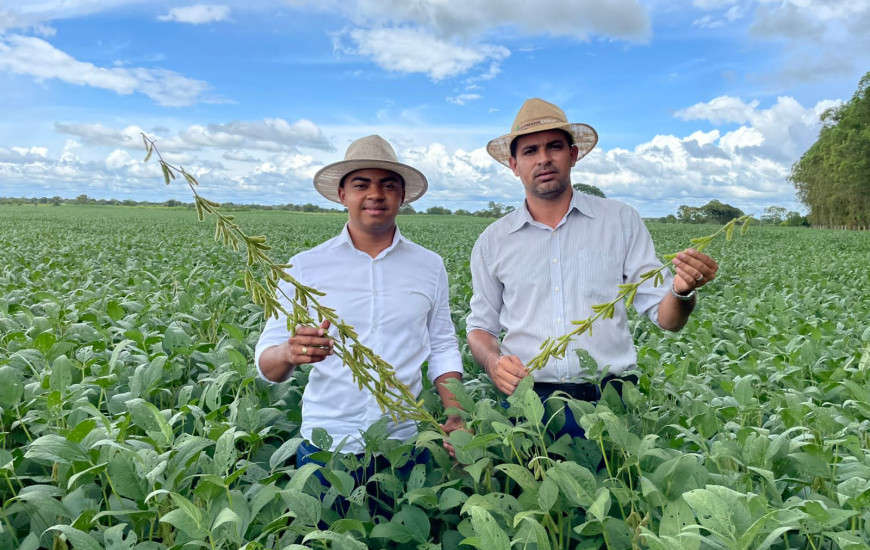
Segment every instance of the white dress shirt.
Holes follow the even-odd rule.
[[[394,367],[397,377],[417,396],[422,390],[422,364],[428,360],[428,375],[431,381],[448,372],[462,372],[462,365],[449,308],[447,274],[441,257],[403,237],[397,228],[391,246],[374,258],[354,247],[346,226],[340,235],[291,258],[289,273],[300,282],[325,293],[318,301],[323,305],[335,309],[339,318],[354,327],[360,341]],[[374,396],[366,389],[360,390],[350,371],[335,354],[313,365],[303,396],[301,435],[310,441],[313,427],[323,427],[333,438],[332,451],[345,439],[344,452],[361,453],[364,449],[360,434],[383,416]],[[256,347],[255,358],[258,371],[264,379],[259,362],[261,354],[266,348],[283,343],[290,337],[285,315],[267,321]],[[397,425],[390,420],[388,428],[391,438],[405,439],[417,432],[414,422],[408,420]],[[294,296],[294,288],[289,284],[281,281],[280,286],[288,296]],[[282,304],[289,310],[287,299],[280,297]],[[334,326],[328,331],[335,337],[337,333]]]
[[[590,196],[574,191],[569,211],[555,229],[533,220],[525,204],[492,224],[480,235],[473,249],[471,263],[473,293],[466,331],[483,330],[497,337],[505,331],[501,349],[504,355],[516,355],[525,364],[540,352],[540,346],[547,337],[559,337],[575,329],[570,321],[587,319],[593,312],[590,306],[612,301],[618,293],[618,284],[639,281],[640,275],[662,265],[656,257],[652,240],[641,218],[633,208],[617,201]],[[600,370],[609,365],[611,374],[620,374],[636,365],[637,356],[628,326],[624,302],[619,302],[612,319],[599,319],[592,326],[591,332],[575,337],[562,360],[551,358],[544,368],[534,373],[537,381],[555,383],[575,381],[587,374],[581,372],[575,348],[582,347],[597,361]],[[640,286],[633,303],[635,309],[657,323],[658,305],[672,285],[672,274],[664,270],[665,281],[656,288],[651,280]]]

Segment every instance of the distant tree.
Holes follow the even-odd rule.
[[[870,71],[863,76],[853,97],[846,103],[826,111],[821,115],[822,127],[817,140],[793,166],[789,179],[796,188],[798,199],[809,208],[808,221],[814,225],[860,227],[870,226],[870,129]]]
[[[456,215],[467,216],[471,216],[472,214],[473,213],[465,209],[458,209],[452,214]]]
[[[425,211],[426,214],[431,215],[450,215],[453,213],[448,208],[437,206],[432,206]]]
[[[793,211],[789,211],[784,219],[780,225],[793,227],[802,226],[810,226],[809,222],[806,217],[797,212]]]
[[[681,205],[678,210],[676,218],[681,223],[709,223],[722,224],[726,223],[732,219],[744,215],[741,210],[728,204],[722,203],[717,200],[712,200],[706,204],[700,207],[693,207],[686,205]]]
[[[62,204],[63,200],[60,196],[53,196],[51,199],[51,204],[54,206],[59,206]]]
[[[677,214],[677,218],[680,223],[692,223],[694,224],[703,222],[703,216],[700,209],[695,207],[691,207],[687,205],[681,205],[678,209]]]
[[[712,200],[701,208],[706,223],[725,224],[733,219],[744,215],[743,211],[733,206],[721,202],[717,200]]]
[[[77,196],[75,200],[76,205],[77,204],[87,204],[89,203],[91,199],[86,194],[82,194],[78,196]]]
[[[487,209],[480,210],[475,212],[474,215],[477,216],[491,218],[499,218],[514,210],[514,207],[490,201]]]
[[[416,211],[412,205],[408,204],[404,204],[400,207],[399,212],[399,214],[407,215],[411,215],[416,213]]]
[[[589,195],[597,196],[602,198],[606,198],[606,196],[600,189],[593,185],[581,183],[574,183],[572,187],[576,190]]]
[[[170,199],[165,202],[165,206],[170,207],[176,207],[181,206],[184,204],[182,202],[174,199]]]
[[[780,225],[786,218],[788,212],[786,208],[779,206],[770,206],[765,209],[760,219],[762,223]]]

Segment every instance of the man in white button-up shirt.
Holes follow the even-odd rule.
[[[445,407],[459,407],[442,383],[451,378],[461,380],[462,366],[454,327],[449,312],[447,274],[441,257],[403,237],[395,223],[400,206],[421,197],[428,187],[424,174],[397,161],[393,148],[379,136],[370,136],[351,143],[344,160],[325,167],[314,176],[315,187],[323,196],[348,208],[348,223],[339,235],[290,259],[290,274],[299,281],[325,293],[319,302],[336,310],[338,316],[353,327],[361,341],[395,368],[397,377],[417,396],[422,389],[422,364],[428,360],[428,375],[438,390]],[[268,320],[254,352],[260,376],[271,382],[285,381],[299,364],[314,364],[303,394],[301,435],[310,441],[313,428],[324,428],[333,439],[332,450],[344,441],[343,452],[361,453],[365,450],[360,434],[384,416],[373,395],[353,382],[351,371],[333,354],[328,321],[319,328],[299,327],[292,338],[287,329],[285,316]],[[389,437],[402,440],[416,434],[416,425],[408,420],[397,425],[389,422]],[[459,417],[450,416],[444,427],[447,433],[463,425]],[[285,292],[292,296],[293,290],[288,283],[281,283]]]
[[[473,295],[467,324],[468,342],[476,362],[483,366],[497,387],[509,396],[528,373],[524,364],[539,353],[542,341],[571,332],[571,321],[590,317],[592,305],[609,302],[617,295],[620,284],[638,281],[642,274],[660,266],[649,234],[636,210],[622,203],[574,192],[569,173],[576,162],[597,144],[597,132],[585,124],[569,123],[562,109],[538,98],[526,101],[515,119],[511,132],[488,143],[487,150],[495,159],[512,169],[525,186],[525,205],[490,225],[480,236],[472,252]],[[695,290],[714,278],[718,267],[713,258],[689,248],[674,258],[675,276],[667,272],[664,284],[656,287],[651,283],[640,286],[633,306],[666,330],[681,330],[695,305]],[[635,365],[636,353],[628,327],[624,303],[619,303],[612,318],[597,321],[592,334],[573,343],[589,352],[601,369],[609,367],[609,374],[618,376]],[[544,368],[535,372],[536,387],[569,388],[588,396],[578,357],[569,351],[562,360],[551,359]],[[498,336],[503,332],[505,337],[499,347]]]

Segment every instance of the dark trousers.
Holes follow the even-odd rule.
[[[389,463],[385,457],[377,455],[365,465],[348,472],[358,487],[364,485],[377,472],[389,469]],[[431,454],[428,449],[415,449],[411,457],[400,467],[395,470],[396,476],[401,480],[407,479],[414,467],[419,464],[425,464],[431,461]],[[314,459],[311,455],[324,451],[306,440],[301,443],[297,449],[296,464],[298,469],[306,464],[311,463],[321,466],[326,466],[324,462]],[[344,497],[338,496],[331,509],[345,517],[350,505]],[[314,474],[324,487],[331,486],[319,469]],[[374,515],[378,508],[370,500],[370,513]],[[365,454],[357,454],[360,463],[364,463]]]
[[[547,383],[535,382],[534,389],[543,402],[556,392],[563,392],[575,399],[591,402],[597,402],[601,397],[601,390],[599,385],[587,383]],[[575,437],[585,438],[585,431],[579,426],[570,407],[565,406],[564,410],[565,416],[565,424],[555,435],[556,439],[566,434]],[[637,376],[630,376],[620,377],[608,374],[602,381],[600,387],[603,388],[615,380],[613,386],[621,398],[622,394],[622,382],[629,381],[636,385],[638,381]],[[544,422],[549,421],[549,415],[544,417]]]

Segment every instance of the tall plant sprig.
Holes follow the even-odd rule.
[[[547,338],[540,346],[541,352],[525,364],[530,372],[544,367],[550,358],[562,359],[572,339],[587,332],[591,335],[593,323],[602,318],[610,318],[614,316],[616,304],[624,300],[627,307],[631,306],[636,295],[638,287],[648,281],[653,280],[654,287],[660,285],[664,280],[663,272],[670,264],[666,263],[660,267],[642,274],[639,281],[632,283],[620,284],[617,296],[610,302],[592,305],[593,314],[585,319],[572,321],[576,328],[563,336]],[[694,238],[690,242],[694,245],[696,250],[701,251],[711,244],[716,237],[724,233],[728,242],[732,239],[734,230],[737,224],[741,224],[740,233],[745,234],[753,215],[748,214],[733,219],[715,232],[707,236]],[[669,261],[676,257],[678,253],[664,255],[665,260]]]
[[[244,278],[245,287],[251,294],[253,302],[262,307],[266,318],[278,317],[279,311],[287,317],[288,330],[293,333],[298,326],[318,326],[326,319],[336,328],[337,335],[334,339],[334,352],[350,370],[360,389],[364,387],[374,395],[382,411],[389,414],[393,421],[408,420],[428,423],[443,434],[443,430],[435,418],[424,408],[422,399],[418,401],[407,386],[396,377],[394,368],[360,341],[352,326],[343,322],[333,309],[322,305],[317,299],[323,292],[299,282],[287,272],[291,265],[275,263],[268,255],[270,248],[264,235],[250,236],[243,232],[233,216],[220,212],[220,205],[201,196],[196,188],[199,184],[196,178],[182,167],[171,164],[163,158],[154,140],[142,133],[146,156],[143,162],[148,162],[154,154],[161,168],[165,183],[169,185],[180,174],[192,192],[199,221],[203,221],[207,215],[215,217],[215,239],[237,252],[244,251],[246,258]],[[279,285],[280,280],[294,287],[295,294],[291,299]],[[290,311],[279,302],[279,295],[284,296],[290,305]],[[316,313],[316,319],[311,315],[310,309]]]

